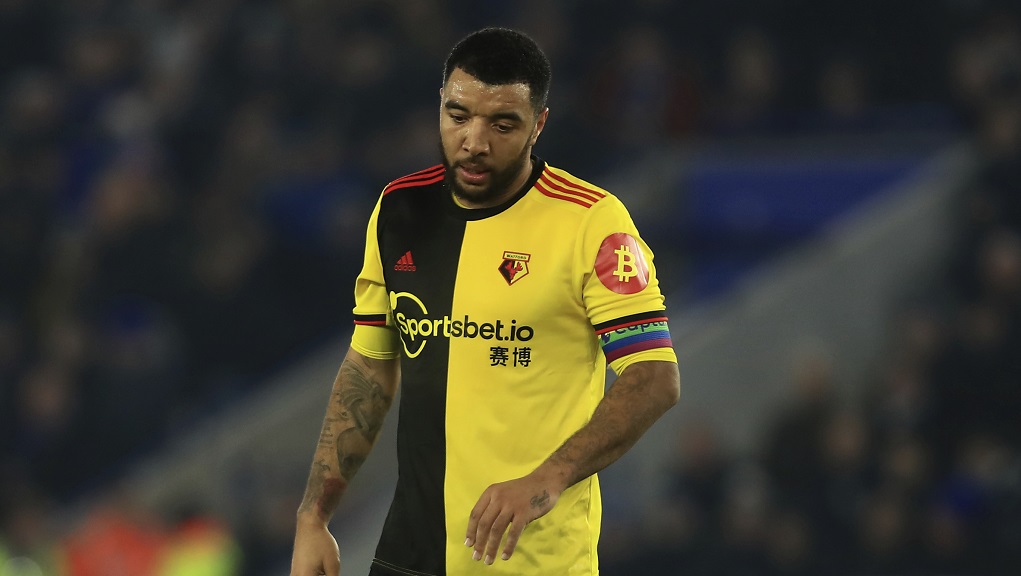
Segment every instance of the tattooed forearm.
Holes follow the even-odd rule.
[[[664,412],[676,403],[679,391],[679,377],[675,363],[649,361],[632,364],[618,378],[597,407],[589,422],[559,447],[545,462],[553,468],[562,471],[564,486],[570,486],[602,469],[616,460],[627,451]]]
[[[331,467],[325,460],[317,459],[312,466],[303,500],[299,508],[299,512],[305,512],[314,511],[317,515],[328,516],[335,507],[346,486],[346,482],[342,478],[330,477]]]
[[[352,478],[354,475],[365,461],[365,455],[359,455],[343,455],[340,459],[341,474],[346,478]]]
[[[328,415],[324,420],[324,424],[319,439],[318,444],[321,448],[322,446],[331,447],[335,445],[336,435],[333,430],[336,424],[339,419]]]
[[[343,408],[338,414],[339,418],[346,421],[353,420],[355,428],[368,440],[374,439],[382,425],[383,419],[391,404],[393,398],[385,393],[380,384],[372,379],[363,366],[352,362],[342,365],[340,379],[347,384],[337,389],[334,395],[334,402]]]
[[[391,404],[398,374],[396,364],[383,361],[371,361],[359,356],[354,359],[349,355],[342,365],[335,381],[319,438],[316,453],[299,513],[311,512],[323,519],[328,519],[338,504],[350,480],[358,471],[370,451]]]
[[[341,497],[346,489],[347,484],[343,479],[337,478],[324,479],[322,493],[317,502],[319,514],[328,516],[337,506]]]

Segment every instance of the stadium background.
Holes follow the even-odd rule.
[[[742,286],[769,281],[756,272],[820,242],[836,223],[896,192],[957,144],[968,159],[953,175],[952,224],[940,230],[946,249],[888,311],[865,376],[846,381],[839,341],[814,340],[805,348],[778,344],[769,354],[792,359],[783,399],[737,440],[714,411],[687,404],[670,452],[654,470],[664,479],[654,505],[631,511],[625,494],[608,489],[604,574],[1007,574],[1021,564],[1021,393],[1021,25],[1016,3],[976,0],[817,2],[798,0],[479,2],[159,0],[1,0],[0,16],[0,574],[284,574],[305,465],[276,482],[241,477],[229,495],[249,516],[222,515],[223,504],[180,492],[171,505],[153,507],[131,497],[130,471],[274,385],[274,378],[346,333],[366,214],[383,183],[437,161],[436,97],[445,50],[466,32],[491,23],[518,27],[534,35],[555,63],[550,123],[536,150],[542,156],[623,196],[655,250],[668,294],[679,337],[713,328],[698,323]],[[682,365],[682,406],[699,395]],[[609,487],[627,485],[627,467],[608,470]]]

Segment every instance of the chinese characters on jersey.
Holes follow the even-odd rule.
[[[512,349],[500,346],[495,346],[490,348],[490,358],[491,366],[495,366],[528,367],[531,361],[531,347],[515,347]]]

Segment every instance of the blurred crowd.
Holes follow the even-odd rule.
[[[889,338],[874,381],[855,383],[861,398],[840,396],[833,380],[834,367],[824,352],[802,359],[792,371],[792,400],[762,433],[762,446],[755,453],[736,455],[721,444],[711,422],[690,422],[681,430],[667,501],[630,535],[618,535],[607,547],[605,574],[809,575],[1015,574],[1021,564],[1021,279],[1021,29],[1017,13],[1003,14],[961,34],[946,62],[955,109],[968,127],[980,158],[978,170],[958,198],[954,253],[936,282],[919,288],[890,319]]]
[[[190,568],[180,574],[256,573],[226,527],[198,512],[154,520],[122,504],[100,507],[83,526],[53,526],[52,511],[105,490],[132,459],[251,392],[274,371],[347,326],[367,214],[385,182],[438,161],[435,99],[445,52],[464,32],[493,23],[520,27],[536,37],[555,63],[550,122],[537,153],[589,179],[664,146],[710,138],[874,133],[961,125],[971,130],[985,163],[963,201],[961,240],[953,272],[932,298],[900,315],[889,359],[866,406],[846,406],[833,396],[824,364],[805,371],[803,401],[778,421],[760,458],[738,459],[713,443],[712,428],[693,428],[684,434],[672,505],[647,524],[657,536],[607,555],[607,574],[634,572],[612,567],[655,562],[644,573],[727,574],[765,564],[784,574],[837,573],[842,566],[872,574],[941,569],[993,573],[1019,561],[1018,425],[1021,330],[1021,183],[1018,173],[1021,67],[1018,9],[1008,1],[831,2],[726,0],[695,2],[581,0],[552,2],[139,0],[0,0],[0,573],[33,561],[47,573],[102,574],[166,573],[175,545],[206,529],[219,535],[210,573]],[[83,539],[124,529],[151,568],[119,568],[74,556],[106,549]]]

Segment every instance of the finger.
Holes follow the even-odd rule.
[[[495,523],[500,513],[500,508],[494,504],[488,507],[479,520],[474,545],[473,559],[478,560],[483,559]]]
[[[498,516],[494,522],[489,535],[488,544],[485,551],[484,561],[487,565],[491,565],[495,560],[499,546],[507,527],[511,522],[513,515],[509,512],[504,512]]]
[[[507,560],[511,557],[516,547],[518,541],[524,530],[527,525],[527,522],[519,521],[516,520],[511,522],[506,542],[503,551],[502,559]]]
[[[476,543],[477,531],[479,522],[484,513],[487,508],[490,501],[489,488],[483,493],[478,501],[469,514],[469,519],[466,534],[465,546],[472,547]]]

